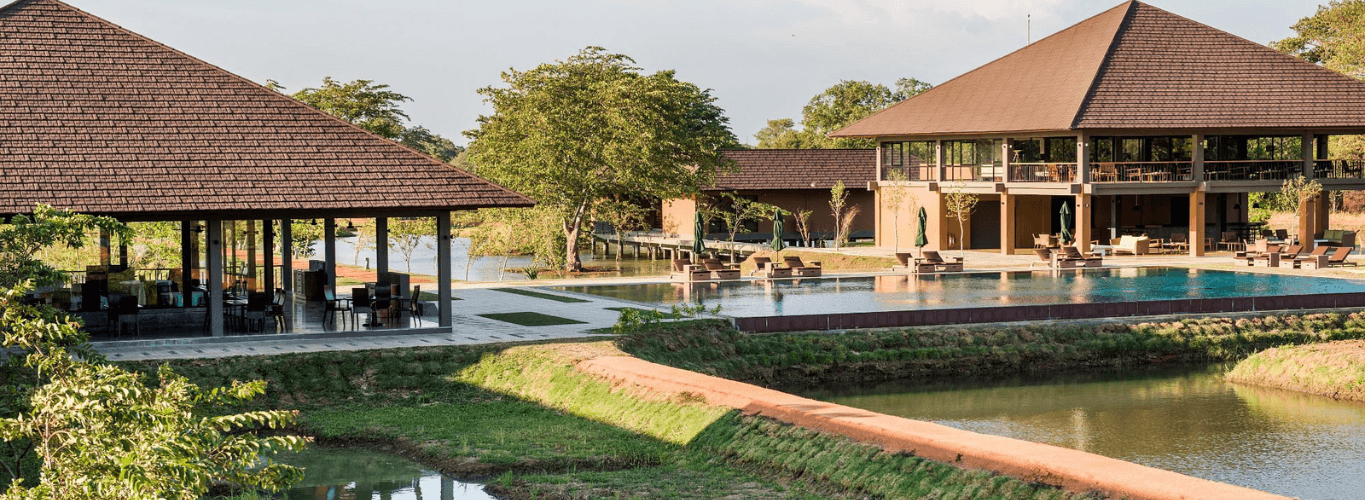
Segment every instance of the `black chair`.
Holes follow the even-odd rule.
[[[342,313],[343,323],[347,313],[354,315],[352,303],[350,299],[340,299],[336,297],[333,287],[329,285],[323,286],[324,306],[323,326],[325,327],[329,319],[333,319],[337,313]]]
[[[269,316],[270,296],[264,293],[250,293],[247,299],[247,303],[242,317],[243,329],[252,332],[263,332],[265,321]]]
[[[111,295],[110,300],[110,305],[108,313],[111,336],[122,337],[125,323],[132,322],[134,336],[140,336],[140,324],[138,319],[139,305],[136,296],[128,295]]]
[[[395,302],[393,299],[393,294],[392,287],[387,283],[380,282],[375,289],[375,299],[372,305],[372,310],[376,313],[382,313],[378,316],[390,320],[393,316]],[[378,324],[380,323],[372,321],[372,323]],[[387,320],[383,323],[387,324]]]
[[[274,289],[274,297],[268,309],[268,315],[276,322],[276,331],[287,331],[291,330],[291,326],[287,319],[285,312],[286,310],[286,296],[285,291],[281,288]]]
[[[422,317],[424,313],[424,303],[421,302],[421,295],[420,284],[413,287],[412,295],[409,299],[409,314],[415,319],[418,326],[420,326],[422,321]]]
[[[362,325],[369,326],[373,326],[377,325],[374,305],[370,298],[368,289],[364,287],[352,288],[352,309],[351,313],[354,320],[357,315],[363,311],[368,314],[366,322]]]

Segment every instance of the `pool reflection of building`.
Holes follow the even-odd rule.
[[[384,480],[360,481],[337,485],[319,485],[291,489],[286,498],[290,500],[371,500],[377,498],[383,500],[444,500],[467,499],[491,499],[492,497],[483,492],[482,485],[458,482],[448,477],[432,473],[412,477],[396,478]]]

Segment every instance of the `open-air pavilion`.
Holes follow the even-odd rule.
[[[0,10],[0,214],[28,213],[40,204],[127,221],[180,221],[182,266],[167,273],[180,299],[141,308],[181,322],[185,335],[225,335],[225,302],[231,290],[269,294],[278,288],[292,295],[297,288],[289,254],[276,257],[275,237],[289,242],[292,219],[322,219],[324,226],[323,274],[312,274],[334,286],[337,277],[335,234],[337,218],[377,218],[376,282],[384,282],[390,274],[386,242],[389,217],[434,217],[436,221],[438,326],[451,328],[450,211],[494,207],[532,206],[530,199],[335,118],[257,84],[55,0],[19,0]],[[261,265],[249,253],[243,269],[226,269],[223,262],[237,258],[223,251],[236,237],[225,234],[225,222],[248,221],[261,229]],[[91,278],[129,272],[116,263],[104,238],[101,263],[90,263]],[[208,300],[196,301],[194,290],[205,290]],[[321,284],[308,283],[310,296]],[[86,303],[84,309],[98,311],[97,304]],[[276,221],[284,234],[273,234]]]
[[[1036,236],[1061,233],[1060,210],[1064,205],[1072,216],[1076,245],[1082,249],[1130,233],[1187,244],[1190,255],[1201,256],[1212,243],[1253,238],[1256,226],[1248,222],[1248,193],[1278,191],[1286,178],[1317,179],[1325,193],[1300,207],[1299,241],[1308,242],[1329,229],[1327,192],[1365,189],[1365,165],[1358,159],[1328,157],[1328,136],[1365,134],[1365,83],[1141,2],[1129,1],[1027,46],[831,134],[836,137],[875,138],[878,142],[878,246],[891,247],[893,219],[883,201],[886,188],[904,188],[929,212],[927,249],[991,249],[1010,254],[1033,247]],[[947,194],[956,191],[975,194],[981,201],[962,228],[947,215]],[[908,246],[914,233],[909,217],[901,216],[900,247]]]

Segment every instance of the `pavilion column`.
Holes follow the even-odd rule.
[[[193,221],[181,221],[181,241],[182,273],[180,286],[182,298],[182,307],[190,307],[192,300],[193,281],[192,272],[197,256],[194,243]]]
[[[1076,164],[1077,162],[1076,176],[1073,182],[1080,184],[1089,184],[1091,180],[1089,146],[1088,142],[1089,138],[1088,134],[1083,133],[1076,136]],[[1085,243],[1088,247],[1089,242],[1087,237]],[[1089,233],[1088,227],[1086,232]]]
[[[334,290],[337,282],[336,275],[336,248],[335,235],[336,223],[334,218],[326,218],[324,221],[324,232],[323,236],[324,244],[324,264],[327,275],[327,285],[332,286]]]
[[[1205,151],[1205,136],[1202,134],[1195,134],[1192,138],[1192,165],[1193,175],[1192,180],[1198,183],[1203,183],[1205,179],[1204,171],[1205,167],[1204,163]]]
[[[1012,140],[1008,138],[1001,139],[1001,147],[999,153],[1001,160],[1001,164],[1003,172],[1002,181],[1007,183],[1013,180],[1013,176],[1011,166],[1012,159],[1010,154],[1012,149]],[[1002,200],[1004,199],[1002,194]]]
[[[292,264],[293,258],[292,219],[283,219],[280,221],[281,233],[281,279],[282,287],[288,296],[292,297],[294,293],[293,280],[293,269]]]
[[[257,222],[253,219],[247,221],[247,243],[247,288],[249,293],[254,292],[258,290],[257,269]]]
[[[377,276],[381,277],[378,281],[386,281],[381,278],[389,272],[389,255],[388,218],[384,217],[377,217],[375,227],[375,246],[376,260],[375,264],[376,268]]]
[[[438,324],[442,327],[452,327],[452,303],[451,285],[452,273],[451,250],[451,220],[449,211],[439,211],[436,217],[438,274],[438,311],[439,315]]]
[[[1189,256],[1194,257],[1202,257],[1205,253],[1204,243],[1206,223],[1206,192],[1197,188],[1189,197],[1189,223],[1188,234]]]
[[[1083,253],[1089,252],[1091,239],[1091,225],[1092,211],[1090,205],[1092,196],[1089,194],[1082,193],[1075,196],[1075,227],[1074,236],[1076,249]]]
[[[1314,229],[1314,213],[1316,212],[1317,198],[1316,197],[1301,201],[1297,215],[1299,219],[1298,226],[1297,243],[1302,244],[1311,243]]]
[[[208,243],[207,254],[207,279],[206,296],[209,331],[212,337],[222,337],[225,333],[223,297],[224,290],[223,281],[223,229],[221,221],[208,219],[207,224]]]
[[[1014,210],[1017,196],[1002,192],[1000,208],[1001,252],[1004,255],[1012,255],[1015,244],[1015,237]]]
[[[946,181],[946,169],[944,160],[943,141],[941,140],[935,140],[935,159],[936,173],[935,180],[941,183]]]
[[[1330,229],[1330,221],[1331,195],[1330,191],[1325,190],[1318,195],[1317,212],[1315,219],[1315,230],[1313,234],[1322,233]]]
[[[270,293],[273,299],[273,293],[275,286],[275,273],[274,269],[275,251],[275,238],[273,221],[269,220],[262,220],[263,234],[262,248],[264,257],[264,282],[263,291]]]

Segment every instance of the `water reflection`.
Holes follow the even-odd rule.
[[[1135,301],[1355,292],[1365,292],[1365,281],[1173,268],[1124,268],[1058,272],[1005,272],[938,275],[893,275],[783,280],[746,280],[719,282],[568,286],[560,287],[566,290],[666,306],[683,303],[723,306],[723,314],[743,317],[839,313],[1071,303],[1106,303]]]
[[[454,238],[451,245],[452,275],[455,280],[476,281],[503,281],[524,280],[527,276],[508,270],[524,268],[532,263],[532,256],[493,257],[476,257],[470,260],[468,252],[469,238]],[[596,258],[591,254],[585,253],[580,256],[586,267],[602,270],[616,270],[604,276],[655,276],[668,274],[670,263],[666,260],[624,258],[618,261],[614,257]],[[390,249],[389,256],[391,269],[398,272],[408,272],[433,276],[437,274],[436,255],[434,238],[424,237],[413,251],[409,270],[409,264],[398,251]],[[357,255],[354,248],[356,237],[337,238],[337,258],[340,263],[364,266],[367,258],[373,267],[376,251],[366,248]],[[316,254],[313,259],[322,259],[323,245],[320,240],[313,243]],[[605,274],[586,274],[568,277],[601,277]]]
[[[404,458],[364,449],[329,448],[315,447],[303,452],[283,454],[276,457],[278,461],[305,468],[305,478],[285,493],[276,497],[291,500],[368,500],[377,498],[384,500],[490,500],[495,498],[484,492],[482,484],[461,482],[424,468],[420,464]]]
[[[993,382],[957,382],[928,385],[889,384],[870,388],[816,389],[807,392],[811,397],[874,411],[935,422],[968,430],[1064,446],[1195,476],[1286,495],[1319,500],[1360,498],[1365,485],[1365,405],[1303,394],[1231,384],[1222,379],[1226,366],[1203,367],[1061,375],[1040,379],[1019,378]]]

